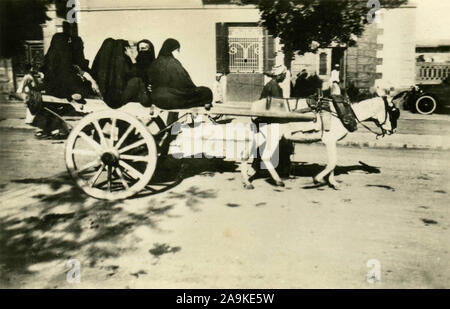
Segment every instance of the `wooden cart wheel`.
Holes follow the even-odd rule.
[[[119,111],[101,111],[85,116],[71,132],[66,142],[65,157],[66,165],[69,173],[79,187],[87,194],[95,198],[110,200],[124,199],[134,195],[142,190],[150,181],[154,173],[157,161],[157,149],[152,135],[140,121],[129,114]]]

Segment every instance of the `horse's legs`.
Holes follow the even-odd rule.
[[[336,190],[339,190],[339,185],[335,179],[334,176],[334,170],[330,172],[328,180],[329,184],[330,187]]]
[[[337,188],[337,183],[334,178],[334,170],[336,166],[337,162],[337,141],[342,140],[346,136],[348,132],[337,117],[332,117],[330,125],[330,130],[323,132],[322,137],[322,141],[325,145],[327,150],[327,158],[328,160],[325,168],[317,175],[313,179],[315,183],[325,183],[324,178],[330,173],[329,183],[333,188]]]
[[[328,156],[328,161],[324,170],[314,177],[314,182],[320,183],[324,183],[324,177],[331,173],[335,169],[337,162],[337,148],[336,141],[329,141],[325,142],[326,147]]]
[[[244,188],[249,189],[254,189],[254,186],[250,183],[249,179],[248,170],[248,160],[244,159],[241,159],[240,166],[241,175]]]
[[[265,165],[276,185],[279,186],[283,187],[285,186],[284,182],[283,182],[275,169],[270,161],[271,160],[263,160],[263,162]]]
[[[248,172],[248,168],[249,156],[244,156],[246,157],[241,158],[240,169],[244,188],[249,189],[254,189],[254,187],[250,182]],[[263,164],[264,162],[265,167],[269,172],[276,185],[284,187],[285,185],[283,181],[281,179],[269,158],[268,160],[263,159]]]

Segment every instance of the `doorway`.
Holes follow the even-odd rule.
[[[345,69],[345,52],[346,48],[340,47],[336,47],[332,49],[331,60],[331,69],[333,70],[334,67],[337,63],[339,66],[339,78],[345,87],[346,86]]]

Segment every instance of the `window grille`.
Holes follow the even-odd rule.
[[[229,68],[230,72],[239,73],[263,73],[263,62],[264,58],[263,51],[263,30],[259,27],[229,27]]]
[[[23,76],[26,72],[25,68],[27,64],[31,64],[38,70],[43,63],[44,57],[44,49],[42,41],[25,41],[24,47],[20,53],[16,56],[15,56],[13,60],[14,64],[14,69],[17,76]]]

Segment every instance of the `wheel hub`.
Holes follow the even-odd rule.
[[[106,165],[111,166],[117,166],[119,162],[119,155],[117,151],[111,150],[107,150],[102,154],[100,158],[102,162]]]

